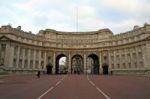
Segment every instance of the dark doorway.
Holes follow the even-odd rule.
[[[109,65],[105,64],[103,66],[103,73],[104,75],[108,75],[108,66]]]
[[[71,60],[71,64],[72,62],[71,67],[71,74],[83,74],[84,73],[83,60],[82,56],[80,55],[74,55]]]
[[[46,67],[47,71],[45,72],[48,74],[52,74],[52,66],[53,68],[52,64],[48,64]]]
[[[90,64],[91,72],[91,74],[99,74],[99,57],[97,55],[93,54],[92,54],[87,57],[92,59],[92,60]]]
[[[56,66],[55,73],[58,74],[66,74],[67,73],[67,69],[66,58],[67,58],[66,55],[62,54],[61,54],[57,56],[56,59]]]

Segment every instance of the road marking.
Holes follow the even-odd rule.
[[[104,96],[105,96],[106,99],[110,99],[111,98],[107,95],[101,90],[97,87],[95,88]]]
[[[50,88],[40,96],[36,99],[40,99],[49,92],[53,90],[51,89],[54,89],[54,87],[52,87]]]
[[[88,81],[93,85],[91,86],[95,86],[95,85],[92,81]]]
[[[45,92],[36,99],[40,99],[49,92],[53,90],[55,88],[53,86],[51,87]],[[66,76],[63,77],[63,78],[58,81],[55,85],[55,87],[59,85],[64,79]]]
[[[87,74],[87,78],[89,82],[90,82],[92,86],[96,86],[95,87],[106,99],[110,99],[111,98],[107,95],[99,88],[89,79],[88,75]]]
[[[63,81],[66,76],[65,76],[60,80]]]
[[[56,85],[57,87],[61,82],[61,80],[57,82]]]

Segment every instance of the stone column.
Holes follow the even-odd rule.
[[[13,67],[13,68],[17,66],[13,66],[14,53],[14,47],[15,46],[11,45],[9,50],[10,52],[10,58],[9,56],[10,61],[7,63],[9,63],[9,67]]]
[[[84,74],[87,74],[87,68],[86,59],[87,61],[86,57],[86,53],[84,53]]]
[[[146,41],[146,47],[145,45],[143,49],[142,47],[143,50],[142,51],[144,55],[143,56],[144,60],[143,58],[144,61],[144,65],[143,63],[144,67],[144,68],[149,69],[150,69],[150,59],[149,61],[150,57],[150,41]]]
[[[0,59],[1,57],[1,48],[2,46],[0,42],[0,44]]]
[[[139,63],[140,61],[138,51],[138,47],[136,47],[136,58],[137,68],[139,68]]]
[[[19,58],[20,54],[20,46],[18,46],[17,52],[18,50],[16,57],[16,68],[21,68],[17,65],[19,65],[19,60],[20,56]]]
[[[5,55],[4,60],[4,65],[7,67],[11,66],[9,65],[11,64],[9,64],[11,59],[10,58],[10,51],[11,53],[10,49],[10,45],[8,44],[6,44],[5,52],[4,55],[5,53],[4,57]]]
[[[130,49],[130,58],[131,56],[130,60],[131,66],[130,68],[133,68],[134,64],[133,53],[132,49]]]
[[[23,50],[22,53],[23,51],[22,56],[22,68],[24,68],[25,60],[25,48],[21,49]]]
[[[68,60],[68,65],[69,69],[68,67],[68,73],[71,73],[71,56],[69,51]]]
[[[56,56],[54,51],[53,53],[53,64],[52,73],[55,74],[55,73],[56,63],[55,65],[56,61]]]
[[[47,61],[46,50],[44,53],[44,69],[46,70]]]
[[[116,50],[114,50],[114,68],[115,70],[117,66],[115,65],[117,65],[116,62]]]
[[[38,58],[39,56],[38,61],[38,69],[41,69],[41,50],[39,50],[39,54]]]
[[[128,64],[127,53],[127,49],[125,49],[125,61],[124,59],[125,65],[125,70],[127,68]]]
[[[30,67],[30,63],[31,53],[31,49],[28,49],[28,56],[27,54],[28,59],[26,60],[28,60],[27,67],[28,69],[32,69]]]
[[[2,57],[1,45],[1,42],[0,44],[0,66],[2,61],[1,59]]]
[[[101,75],[102,72],[102,52],[99,52],[99,71]]]
[[[35,67],[36,63],[35,65],[36,59],[36,50],[34,48],[33,53],[33,69],[35,69]]]
[[[123,51],[119,50],[119,60],[120,68],[121,70],[123,66],[122,63],[122,52]]]
[[[111,54],[109,50],[108,55],[108,63],[110,70],[111,68]]]

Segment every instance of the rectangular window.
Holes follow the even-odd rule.
[[[16,59],[13,59],[13,67],[16,67]]]
[[[126,68],[125,63],[123,63],[123,68]]]
[[[136,69],[137,67],[137,63],[135,61],[134,66]]]
[[[37,60],[36,62],[35,67],[37,70],[39,62]]]
[[[36,57],[38,60],[39,56],[39,51],[37,49],[36,53]]]
[[[130,69],[131,67],[131,63],[128,63],[129,67]]]
[[[18,48],[18,46],[15,46],[14,51],[14,56],[17,56]]]
[[[33,60],[30,60],[30,69],[33,68]]]
[[[44,52],[42,50],[41,54],[41,58],[44,58]]]
[[[1,44],[1,58],[4,58],[5,57],[6,49],[6,44]]]
[[[41,69],[44,69],[44,61],[41,61]]]
[[[133,60],[136,61],[136,53],[131,54],[133,55]]]
[[[19,67],[22,68],[22,60],[20,58],[19,63]]]
[[[112,69],[114,69],[114,64],[111,65]]]
[[[0,65],[4,65],[4,61],[6,52],[6,44],[1,44],[0,48],[1,46],[0,55]]]
[[[27,68],[28,62],[29,61],[25,60],[24,68]]]
[[[120,68],[120,64],[117,64],[117,68]]]
[[[25,57],[29,56],[28,55],[28,49],[25,49]]]
[[[140,67],[144,67],[142,60],[140,63]]]

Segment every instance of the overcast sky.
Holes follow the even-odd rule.
[[[50,29],[54,29],[60,31],[77,31],[76,26],[77,21],[78,23],[78,31],[94,31],[105,28],[109,28],[114,33],[120,33],[128,31],[132,29],[134,25],[138,25],[142,27],[145,22],[150,23],[150,0],[0,0],[0,26],[5,25],[11,24],[14,28],[20,25],[24,31],[31,31],[36,34],[39,30],[48,28]],[[78,16],[78,22],[77,19],[77,14]]]

